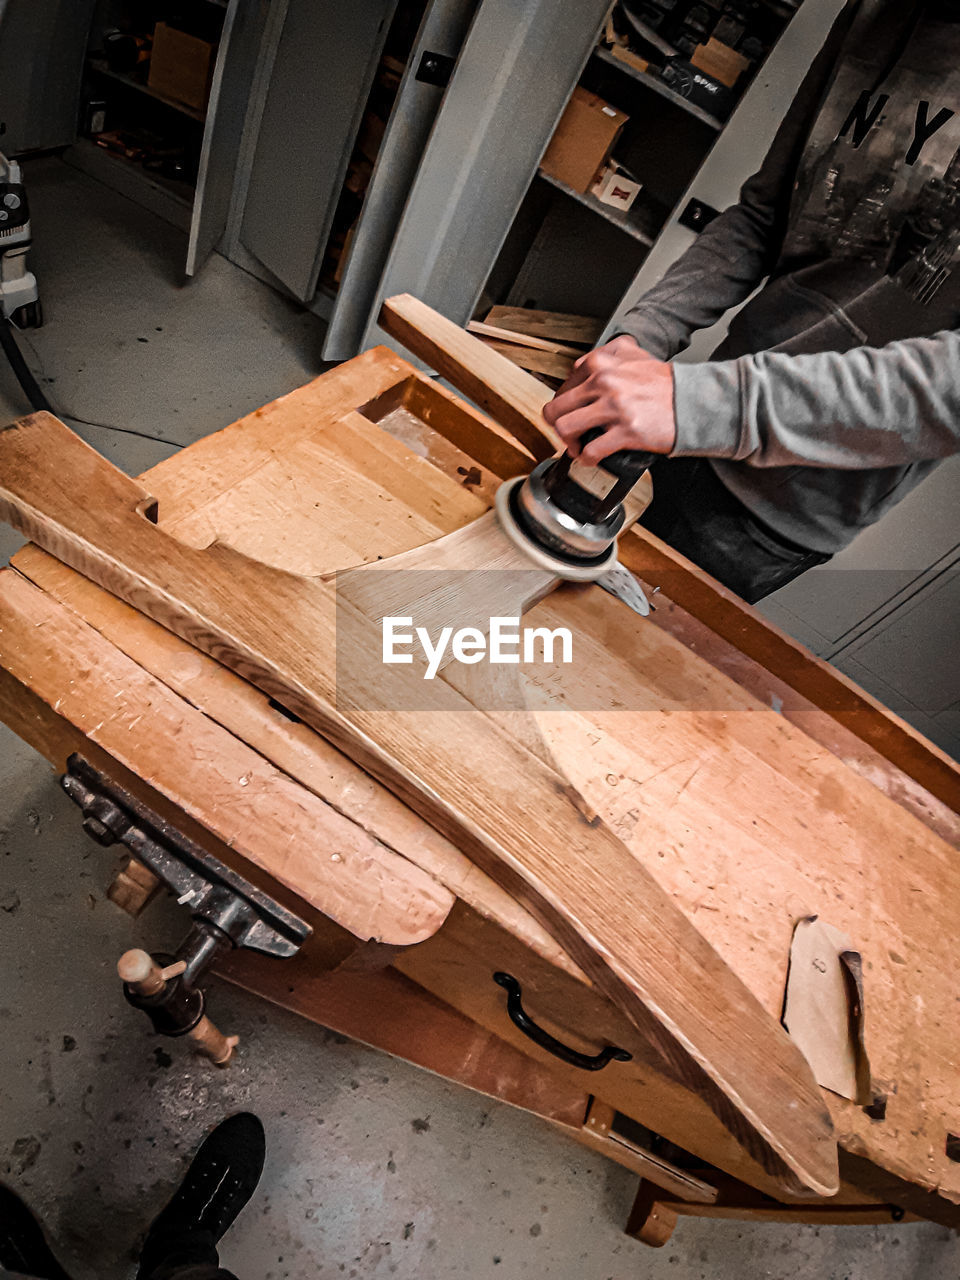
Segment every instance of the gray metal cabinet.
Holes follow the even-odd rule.
[[[455,64],[478,5],[478,0],[434,0],[428,6],[412,48],[351,244],[346,255],[340,286],[330,312],[323,350],[324,359],[344,359],[362,349],[366,329],[379,304],[381,282],[388,255],[446,93],[443,74],[431,74],[427,68]]]
[[[269,82],[261,111],[252,175],[243,215],[241,241],[297,299],[307,302],[313,297],[336,204],[359,126],[364,106],[396,0],[372,0],[345,6],[336,0],[287,0],[282,30],[273,57]]]
[[[0,148],[9,155],[64,146],[75,138],[78,96],[87,37],[96,0],[0,0],[0,123],[3,127]]]
[[[840,668],[954,756],[960,758],[960,484],[960,458],[950,458],[887,515],[829,563],[789,585],[760,605],[762,611],[817,653]]]
[[[375,325],[379,299],[398,292],[411,292],[459,324],[468,321],[537,166],[595,42],[610,0],[482,0],[464,45],[403,212],[367,324],[363,345],[386,339]]]
[[[234,193],[235,174],[242,141],[252,73],[267,26],[268,6],[261,0],[228,0],[226,8],[207,110],[196,193],[192,208],[185,270],[188,276],[196,275],[226,233]]]

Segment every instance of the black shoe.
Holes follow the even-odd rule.
[[[222,1121],[202,1143],[177,1191],[150,1227],[141,1255],[137,1280],[146,1280],[173,1252],[178,1255],[178,1262],[187,1262],[186,1254],[193,1251],[195,1243],[200,1243],[202,1255],[196,1261],[208,1261],[211,1249],[223,1236],[252,1196],[262,1172],[265,1155],[265,1140],[263,1126],[257,1117],[249,1113],[240,1113]]]
[[[0,1185],[0,1268],[47,1280],[69,1280],[68,1275],[57,1261],[46,1240],[43,1229],[22,1199],[8,1187]]]

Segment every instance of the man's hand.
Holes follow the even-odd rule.
[[[570,452],[591,467],[618,450],[636,450],[667,454],[675,447],[676,439],[672,368],[644,351],[630,336],[622,335],[578,359],[571,374],[552,401],[543,408],[543,417],[557,432]],[[592,441],[581,451],[578,442],[585,432],[594,427],[604,428],[604,434]]]

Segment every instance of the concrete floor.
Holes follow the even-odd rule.
[[[133,1274],[136,1244],[206,1128],[231,1110],[250,1108],[263,1117],[268,1137],[268,1165],[256,1198],[223,1243],[222,1260],[245,1280],[327,1280],[358,1276],[424,1280],[520,1276],[558,1280],[747,1280],[804,1276],[824,1280],[953,1280],[960,1269],[960,1241],[935,1225],[823,1229],[684,1222],[666,1249],[651,1251],[622,1235],[636,1179],[531,1119],[223,987],[212,993],[216,1021],[243,1038],[238,1061],[225,1073],[206,1069],[169,1041],[157,1041],[118,995],[114,961],[127,946],[176,942],[182,927],[163,903],[136,924],[104,898],[116,859],[81,835],[75,808],[62,796],[46,763],[0,726],[0,1177],[16,1186],[46,1221],[64,1263],[80,1279],[118,1280]],[[320,325],[218,257],[188,289],[178,283],[185,242],[179,233],[53,159],[27,167],[38,241],[35,257],[48,324],[30,338],[29,358],[61,411],[189,443],[305,380],[318,370]],[[121,467],[138,473],[173,447],[78,424],[81,433]],[[26,411],[16,386],[0,366],[0,420]],[[0,559],[17,544],[8,531],[0,531]]]

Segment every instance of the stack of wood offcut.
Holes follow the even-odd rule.
[[[486,344],[555,389],[561,385],[569,375],[577,358],[597,344],[603,328],[603,321],[591,317],[519,307],[493,306],[484,319],[471,321],[466,328]]]

